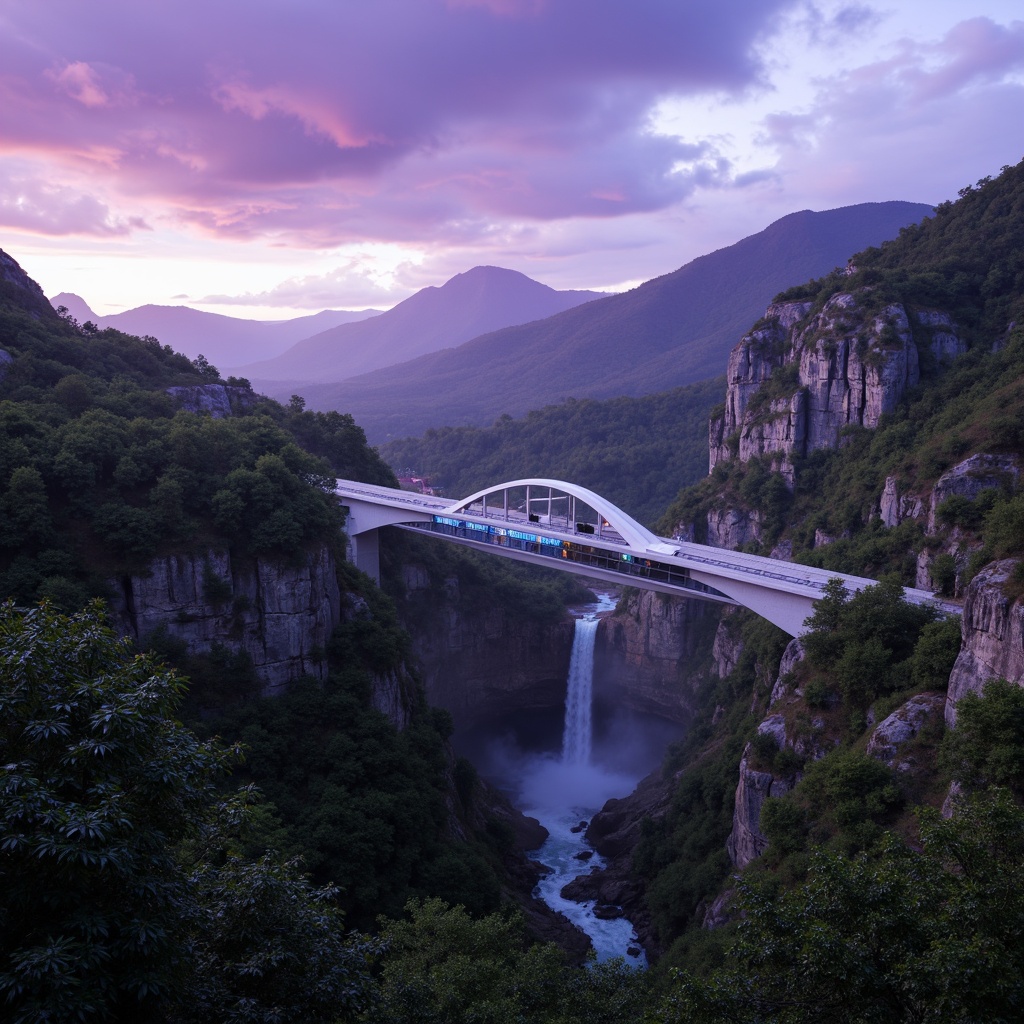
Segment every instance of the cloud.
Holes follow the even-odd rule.
[[[419,285],[402,283],[412,263],[406,262],[385,275],[374,268],[372,259],[356,256],[325,274],[291,277],[272,288],[258,292],[247,292],[236,295],[209,295],[193,301],[200,305],[218,305],[272,307],[304,309],[390,307],[418,290]]]
[[[61,71],[47,73],[52,80],[71,97],[87,107],[103,107],[109,103],[109,97],[101,85],[98,74],[87,63],[76,61],[65,65]]]
[[[626,6],[617,0],[396,0],[384,4],[342,4],[326,0],[291,6],[251,5],[243,19],[228,0],[183,0],[171,8],[110,0],[98,11],[71,0],[12,0],[6,6],[12,55],[0,84],[0,151],[34,158],[61,185],[104,157],[103,188],[133,214],[156,207],[168,221],[226,238],[276,237],[296,245],[319,246],[366,239],[478,236],[497,218],[617,217],[676,203],[711,173],[707,155],[647,131],[647,116],[662,96],[741,92],[765,76],[755,44],[797,0],[723,0],[713,5],[661,0]]]
[[[780,112],[765,118],[763,143],[776,147],[781,155],[774,174],[796,189],[823,201],[857,193],[865,199],[908,199],[932,203],[953,197],[951,183],[972,180],[979,165],[995,173],[1001,165],[1019,160],[1021,114],[1024,104],[1024,21],[1001,26],[986,18],[974,18],[955,25],[937,42],[902,40],[891,55],[820,81],[814,101],[801,113]],[[909,181],[917,194],[907,194]]]
[[[21,176],[4,177],[0,174],[0,227],[50,236],[87,235],[102,237],[124,236],[138,230],[150,230],[149,225],[141,218],[122,219],[115,216],[108,206],[92,196],[70,188],[55,186],[31,177]]]

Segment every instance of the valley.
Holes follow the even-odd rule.
[[[308,386],[284,395],[154,339],[57,313],[12,256],[0,252],[0,558],[4,768],[0,988],[9,1002],[56,999],[45,975],[29,975],[24,951],[73,947],[67,972],[119,1013],[135,999],[151,1020],[190,1021],[189,992],[211,1020],[241,999],[329,990],[336,1020],[420,1020],[402,1000],[411,978],[423,1000],[476,990],[491,1019],[620,1022],[1012,1019],[1021,984],[1024,653],[1024,263],[1024,164],[1015,165],[935,208],[885,203],[785,218],[762,233],[619,296],[551,292],[533,322],[511,322],[527,300],[493,304],[502,327],[481,326],[496,275],[468,272],[408,306],[417,317],[450,286],[467,300],[460,335],[425,328],[414,360]],[[790,563],[828,577],[801,627],[786,632],[753,612],[552,572],[382,526],[374,579],[348,559],[360,513],[345,514],[334,492],[339,479],[392,487],[411,474],[454,496],[519,476],[563,477],[605,495],[662,537]],[[315,367],[325,344],[412,328],[393,311],[296,341]],[[122,941],[140,913],[162,923],[150,949]],[[281,956],[257,992],[236,958]],[[322,957],[302,944],[319,906]],[[125,973],[117,995],[104,994],[109,961]],[[158,795],[135,800],[133,772]],[[844,586],[841,574],[878,581],[865,589]]]

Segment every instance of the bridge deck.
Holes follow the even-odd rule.
[[[838,577],[852,593],[875,584],[875,580],[672,538],[657,537],[592,492],[575,489],[593,505],[600,501],[603,510],[596,529],[573,521],[573,515],[532,516],[523,508],[487,506],[486,500],[455,500],[339,479],[337,492],[353,512],[352,530],[371,529],[384,524],[378,515],[385,514],[390,524],[443,536],[447,540],[489,550],[495,554],[546,565],[611,582],[724,603],[745,604],[796,636],[803,631],[803,622],[829,581]],[[904,590],[907,601],[936,605],[950,611],[930,592],[908,588]],[[565,489],[573,485],[549,481],[534,481],[535,487],[555,483]],[[367,508],[378,512],[367,517]],[[497,485],[496,491],[513,485]]]

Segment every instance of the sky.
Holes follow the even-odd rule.
[[[508,266],[557,289],[623,290],[756,232],[787,213],[893,199],[934,203],[1024,157],[1024,4],[1019,0],[471,0],[56,0],[0,0],[0,243],[48,293],[77,292],[101,315],[147,303],[184,304],[233,316],[280,319],[327,309],[383,308],[476,265]]]

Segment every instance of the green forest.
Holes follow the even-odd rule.
[[[761,1024],[1020,1021],[1024,989],[1024,689],[998,679],[958,702],[956,730],[933,721],[917,733],[899,767],[868,754],[869,728],[912,698],[941,700],[961,641],[960,620],[902,600],[920,552],[960,537],[973,553],[963,564],[935,562],[941,589],[958,596],[986,563],[1024,555],[1024,502],[1011,484],[942,504],[934,536],[910,521],[888,529],[873,512],[886,476],[898,476],[906,490],[928,489],[946,469],[977,452],[1023,455],[1024,163],[967,188],[920,225],[853,259],[854,272],[796,286],[779,297],[821,304],[839,289],[952,313],[970,347],[952,366],[924,365],[921,383],[876,430],[849,430],[839,450],[816,452],[797,464],[793,491],[765,461],[721,463],[706,479],[706,419],[722,380],[645,399],[563,403],[483,430],[442,430],[374,452],[350,416],[276,403],[151,339],[98,330],[54,312],[27,278],[0,281],[0,719],[0,1006],[9,1021],[310,1022]],[[782,682],[788,747],[760,731],[789,636],[744,611],[727,619],[740,659],[724,679],[706,675],[687,737],[670,748],[661,771],[672,795],[664,815],[647,819],[631,861],[661,953],[646,973],[619,962],[581,966],[531,933],[516,901],[516,845],[502,801],[450,747],[451,716],[426,704],[399,604],[403,540],[384,559],[385,593],[343,561],[343,518],[331,492],[335,476],[394,484],[390,465],[430,474],[454,493],[521,475],[563,476],[592,487],[666,534],[717,507],[760,509],[765,530],[759,551],[788,539],[796,559],[880,581],[854,594],[833,583],[809,620],[802,659]],[[321,653],[326,673],[261,696],[247,661],[223,648],[200,657],[166,634],[134,642],[117,634],[106,608],[112,578],[142,571],[154,557],[222,547],[239,559],[274,558],[285,566],[318,544],[335,552],[339,586],[353,606]],[[572,584],[487,566],[477,558],[415,551],[435,587],[457,574],[467,605],[498,592],[519,616],[555,617],[580,593]],[[788,789],[764,805],[765,853],[740,872],[726,856],[740,758]],[[233,414],[219,418],[186,410],[173,388],[223,388]],[[408,718],[399,729],[372,701],[382,676],[402,689]],[[1007,572],[1006,602],[1024,593],[1020,569]],[[729,912],[721,928],[702,925],[716,901]],[[939,813],[953,784],[955,814]]]
[[[587,487],[607,498],[643,524],[656,523],[681,487],[695,483],[707,474],[707,424],[710,411],[721,400],[725,378],[716,379],[639,398],[625,397],[607,400],[573,399],[528,413],[524,418],[501,417],[490,428],[458,427],[431,428],[421,437],[392,441],[378,447],[380,454],[398,474],[410,472],[429,478],[437,493],[463,498],[485,487],[509,480],[536,477],[559,479]]]

